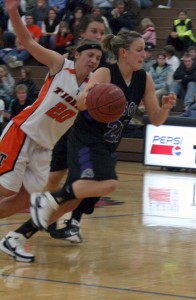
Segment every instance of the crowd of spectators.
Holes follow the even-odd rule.
[[[83,23],[85,18],[92,15],[102,20],[105,29],[103,34],[113,33],[115,35],[122,29],[136,30],[140,31],[145,42],[145,49],[146,55],[143,66],[146,71],[151,73],[153,79],[158,100],[161,102],[161,97],[173,91],[180,97],[184,99],[184,110],[187,110],[191,104],[195,101],[196,85],[196,39],[193,33],[192,23],[185,10],[180,10],[173,23],[170,33],[165,42],[164,48],[157,52],[157,38],[156,27],[150,18],[147,17],[141,20],[140,15],[141,9],[145,9],[153,5],[153,0],[110,0],[106,1],[96,0],[77,0],[21,0],[19,12],[22,20],[35,40],[43,46],[54,50],[64,55],[66,52],[71,58],[71,52],[74,46],[82,36],[82,32],[86,30]],[[31,56],[21,44],[16,36],[11,23],[4,7],[3,1],[0,0],[0,100],[3,100],[7,118],[11,116],[12,105],[18,96],[16,96],[16,85],[26,85],[27,89],[26,94],[30,102],[35,101],[37,93],[35,85],[31,78],[31,73],[29,68],[22,65],[27,65]],[[10,73],[9,68],[15,68],[21,66],[21,79],[16,83]],[[97,31],[96,27],[89,30]],[[0,105],[0,116],[2,109],[2,105]],[[172,1],[168,1],[169,7]],[[154,52],[158,53],[155,58]]]

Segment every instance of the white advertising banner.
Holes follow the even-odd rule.
[[[182,174],[169,174],[154,172],[144,173],[143,190],[143,224],[147,226],[160,226],[193,228],[196,229],[196,176],[187,174],[183,176]]]
[[[147,123],[146,127],[144,157],[144,165],[174,167],[187,168],[196,169],[196,127],[191,127],[179,126],[167,125],[155,126]]]

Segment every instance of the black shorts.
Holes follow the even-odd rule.
[[[59,140],[55,145],[54,149],[53,149],[51,162],[50,167],[50,172],[60,171],[63,170],[67,169],[67,140],[69,131],[67,131]]]
[[[68,173],[67,182],[71,183],[79,179],[98,180],[102,180],[117,179],[115,168],[116,164],[116,154],[109,151],[109,148],[106,143],[102,142],[98,142],[92,141],[92,143],[84,143],[74,136],[71,131],[71,134],[69,135],[68,144],[68,152],[67,156],[68,160],[68,167],[69,171]]]

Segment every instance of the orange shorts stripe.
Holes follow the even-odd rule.
[[[13,170],[18,157],[20,153],[22,147],[25,141],[26,135],[20,128],[13,123],[12,125],[5,134],[0,142],[0,175],[2,175],[8,172]]]

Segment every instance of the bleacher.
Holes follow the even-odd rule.
[[[152,20],[155,25],[157,34],[157,46],[155,51],[154,49],[154,56],[161,51],[165,45],[166,38],[170,32],[172,27],[173,21],[177,16],[179,9],[185,9],[189,17],[191,18],[195,35],[196,37],[196,4],[195,0],[172,0],[172,8],[158,8],[158,5],[162,5],[167,6],[167,0],[153,0],[153,7],[146,9],[141,10],[140,15],[140,19],[145,18],[143,17],[148,17]],[[143,138],[123,138],[118,148],[118,154],[120,160],[138,162],[142,162],[143,160],[144,142]],[[182,102],[178,102],[175,113],[180,113],[183,108]]]
[[[167,0],[153,0],[153,7],[141,10],[140,15],[140,19],[147,17],[151,18],[155,25],[157,33],[157,46],[155,51],[154,49],[154,54],[155,54],[162,50],[165,44],[166,39],[172,27],[172,22],[177,16],[179,9],[183,8],[187,10],[188,15],[192,20],[193,25],[195,34],[196,34],[196,5],[195,0],[172,0],[172,8],[158,8],[158,5],[167,5]],[[123,138],[118,148],[118,154],[120,160],[140,162],[144,161],[143,160],[143,138]],[[32,58],[28,61],[31,67],[32,74],[32,78],[36,83],[37,90],[39,90],[42,85],[48,70],[48,68],[40,64]],[[10,69],[11,73],[17,81],[19,77],[20,67],[15,69]],[[177,110],[181,111],[181,106]]]

